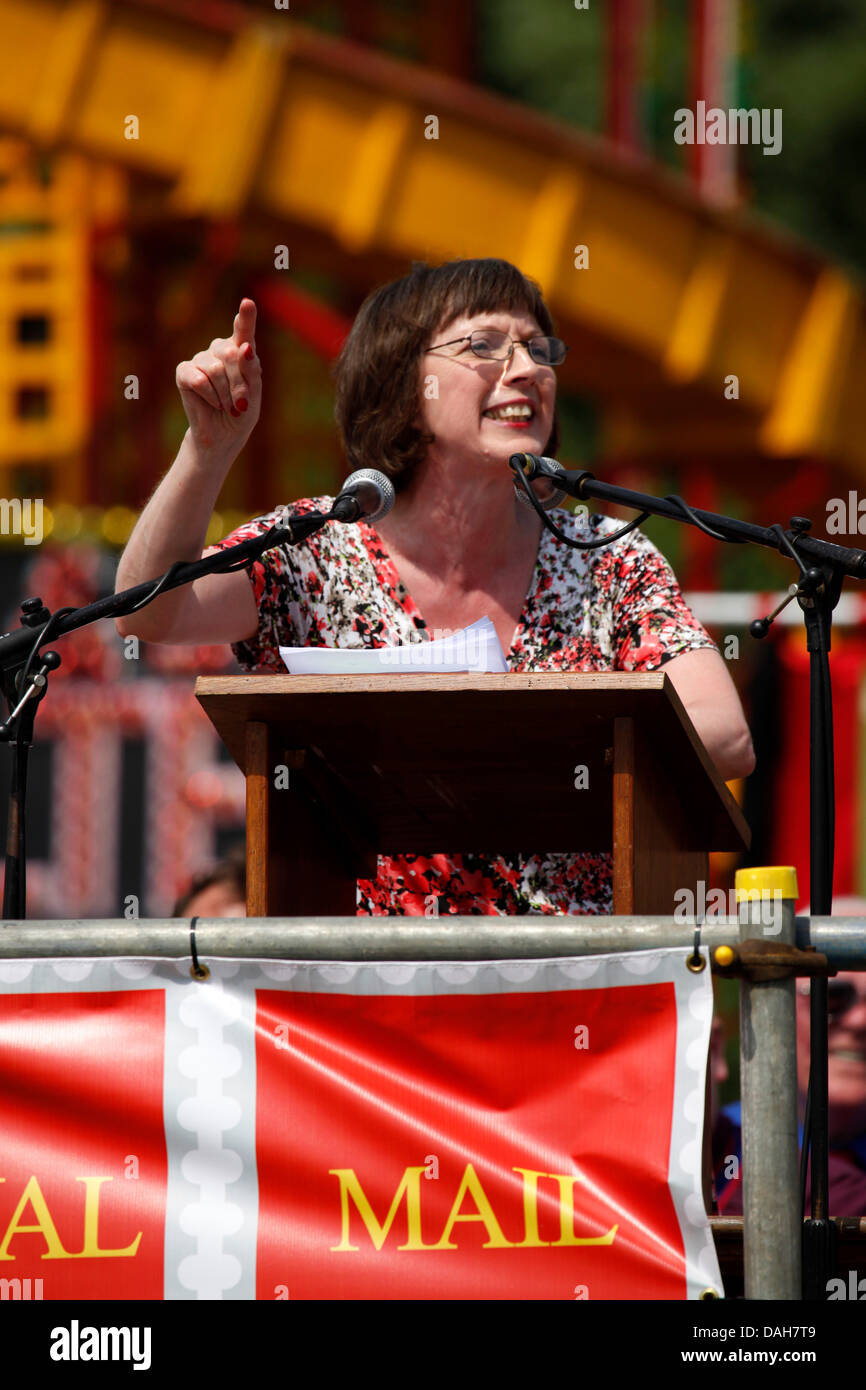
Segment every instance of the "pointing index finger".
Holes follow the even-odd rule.
[[[244,298],[241,302],[238,313],[234,319],[233,340],[238,347],[249,342],[255,353],[255,332],[257,312],[255,302],[249,298]]]

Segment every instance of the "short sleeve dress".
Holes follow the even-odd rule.
[[[599,549],[579,552],[564,545],[545,528],[526,600],[506,661],[510,671],[584,672],[653,671],[681,652],[716,646],[685,603],[671,567],[653,544],[638,531]],[[329,525],[300,545],[275,547],[247,567],[258,609],[259,625],[255,637],[232,647],[239,662],[247,671],[283,672],[278,646],[377,647],[431,640],[424,618],[404,585],[374,524]],[[379,857],[377,878],[358,881],[358,915],[526,914],[592,914],[612,911],[612,862],[609,853],[543,853],[531,855],[450,855]],[[618,529],[623,523],[602,516],[558,510],[556,522],[569,536],[588,541]],[[278,517],[272,513],[246,523],[220,544],[224,547],[265,532]],[[325,497],[297,502],[294,514],[330,509],[332,499]]]

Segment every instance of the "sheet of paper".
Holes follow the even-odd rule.
[[[313,647],[279,647],[280,654],[290,674],[360,674],[413,672],[422,673],[507,672],[508,668],[492,619],[485,617],[468,627],[442,638],[374,649],[356,649]]]

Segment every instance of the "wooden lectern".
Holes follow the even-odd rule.
[[[250,675],[198,678],[195,693],[247,780],[247,909],[249,916],[354,916],[356,879],[375,876],[377,854],[613,852],[614,914],[672,914],[675,892],[708,880],[708,851],[740,851],[749,844],[749,830],[740,810],[711,763],[668,677],[658,674],[389,674],[333,676]]]

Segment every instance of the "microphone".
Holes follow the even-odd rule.
[[[375,521],[385,516],[394,505],[395,491],[391,480],[379,470],[362,469],[354,472],[346,478],[334,503],[329,519],[350,523],[362,520]]]
[[[565,471],[558,461],[545,457],[539,457],[528,454],[515,454],[510,457],[509,466],[516,472],[521,471],[529,481],[536,479],[554,479]],[[547,497],[536,497],[539,506],[546,511],[559,507],[567,494],[560,488],[555,488]],[[514,488],[517,498],[527,506],[532,506],[524,490],[515,477]]]

